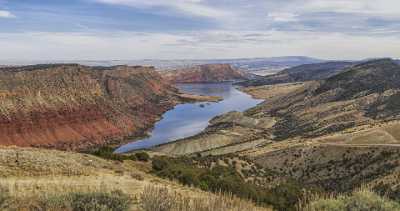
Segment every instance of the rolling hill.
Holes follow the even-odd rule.
[[[208,128],[200,134],[186,139],[154,148],[155,152],[179,155],[208,156],[243,156],[267,169],[280,173],[279,178],[290,178],[308,185],[315,185],[329,191],[351,191],[363,185],[369,185],[376,190],[394,193],[399,190],[396,180],[400,174],[400,166],[398,155],[400,144],[400,137],[398,133],[400,116],[399,103],[400,77],[400,65],[390,59],[380,59],[357,64],[335,75],[323,80],[299,83],[272,85],[244,88],[244,90],[255,96],[266,99],[265,102],[243,113],[235,112],[223,115],[212,120]]]
[[[340,61],[336,62],[330,62],[311,64],[306,64],[289,68],[281,71],[275,74],[266,76],[252,80],[242,82],[237,84],[244,86],[253,86],[270,85],[282,83],[305,82],[305,81],[318,80],[325,79],[338,73],[351,66],[356,63],[348,62],[343,62]]]

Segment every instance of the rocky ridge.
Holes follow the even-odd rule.
[[[161,71],[161,73],[165,79],[173,83],[209,83],[224,82],[228,82],[248,79],[245,74],[233,68],[227,64],[207,64],[205,65],[200,65],[192,67],[175,70],[169,71]]]

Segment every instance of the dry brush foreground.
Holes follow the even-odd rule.
[[[131,161],[120,162],[104,160],[94,156],[70,152],[62,152],[54,150],[47,150],[27,148],[7,147],[0,147],[0,173],[1,177],[0,184],[0,203],[3,210],[111,210],[121,210],[125,207],[129,210],[149,210],[147,204],[165,203],[171,206],[169,210],[174,210],[178,207],[182,210],[244,210],[271,210],[267,208],[259,208],[245,200],[238,199],[229,195],[208,193],[197,189],[180,185],[176,183],[153,176],[148,173],[150,167],[147,163]],[[162,198],[159,193],[167,193]],[[157,210],[168,210],[161,207]]]

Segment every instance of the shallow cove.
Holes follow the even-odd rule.
[[[165,113],[162,118],[155,126],[149,137],[141,140],[129,143],[120,147],[115,151],[118,153],[124,153],[136,150],[144,149],[178,140],[192,136],[204,130],[208,125],[209,120],[219,115],[232,111],[244,111],[255,106],[263,100],[254,99],[249,95],[236,89],[231,83],[208,83],[206,84],[178,84],[177,87],[183,92],[200,95],[219,96],[223,98],[223,101],[211,103],[206,102],[181,104],[176,106],[171,110]]]

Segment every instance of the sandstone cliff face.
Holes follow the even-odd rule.
[[[226,64],[211,64],[207,65],[201,65],[189,68],[170,71],[162,72],[163,76],[165,79],[174,83],[203,83],[224,82],[242,80],[246,79],[243,73],[242,73],[237,70],[233,69],[230,65]]]
[[[74,150],[83,150],[92,147],[120,141],[128,136],[141,135],[154,124],[163,113],[174,106],[179,100],[176,89],[163,81],[159,74],[151,67],[135,67],[121,66],[109,68],[95,68],[71,64],[72,65],[39,65],[14,68],[0,68],[0,145],[30,146]]]

